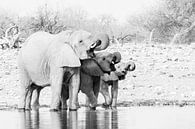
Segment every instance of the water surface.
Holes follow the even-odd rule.
[[[120,108],[116,111],[106,110],[99,108],[95,111],[89,111],[84,108],[81,108],[76,112],[63,111],[59,112],[50,112],[48,108],[43,108],[38,111],[28,111],[24,112],[12,111],[0,111],[0,129],[195,129],[195,107],[191,106],[187,107],[132,107]]]

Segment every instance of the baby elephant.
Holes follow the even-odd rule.
[[[89,105],[88,105],[91,109],[95,110],[97,105],[97,99],[99,92],[100,87],[100,83],[101,75],[102,77],[105,73],[107,74],[111,74],[103,70],[108,68],[104,67],[108,65],[106,64],[110,64],[106,61],[110,58],[112,62],[110,66],[109,66],[111,69],[111,71],[115,71],[116,70],[114,65],[119,62],[120,62],[121,58],[121,56],[119,52],[115,52],[112,54],[105,52],[106,53],[101,52],[103,53],[97,53],[96,56],[97,59],[93,61],[89,59],[83,60],[81,63],[81,79],[80,90],[87,95],[87,97],[89,101]]]
[[[114,65],[115,63],[120,61],[119,57],[119,53],[112,53],[104,52],[100,52],[96,54],[96,57],[88,59],[81,60],[80,77],[80,90],[87,95],[90,101],[90,105],[92,109],[96,109],[95,108],[97,104],[97,95],[99,92],[100,75],[101,76],[102,76],[106,73],[110,74],[111,71],[115,71],[115,67]],[[72,73],[67,73],[69,74],[64,74],[64,75],[61,97],[61,104],[59,105],[61,109],[67,109],[67,104],[66,102],[70,95],[69,92],[69,88],[68,86]],[[33,103],[33,107],[37,108],[39,105],[39,96],[41,89],[39,88],[35,90],[37,94],[34,97],[33,95],[35,101]],[[77,104],[78,106],[78,102],[77,100]]]
[[[130,62],[126,62],[128,63],[121,62],[115,65],[116,69],[117,70],[113,72],[112,71],[110,75],[108,74],[104,74],[104,76],[101,76],[100,85],[100,93],[104,96],[105,100],[105,103],[103,103],[103,107],[108,108],[116,109],[117,100],[118,92],[118,81],[120,80],[124,80],[126,75],[128,71],[134,71],[135,69],[135,65],[134,63],[129,61]],[[111,86],[111,96],[110,98],[109,90],[109,86]]]

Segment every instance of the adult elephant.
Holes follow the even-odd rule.
[[[80,65],[81,67],[80,59],[85,59],[89,57],[89,55],[94,55],[92,50],[96,49],[101,50],[107,48],[109,41],[108,35],[104,34],[100,34],[93,37],[90,33],[83,30],[79,30],[75,31],[71,30],[67,30],[55,35],[50,34],[46,32],[37,32],[31,35],[25,42],[19,54],[19,64],[21,83],[21,97],[20,102],[18,106],[19,109],[31,109],[30,103],[32,94],[31,90],[33,86],[45,87],[46,86],[51,86],[52,95],[51,106],[50,105],[51,110],[58,110],[59,108],[62,86],[63,80],[65,74],[71,74],[69,86],[69,95],[70,99],[69,108],[71,110],[77,110],[76,104],[76,100],[79,88],[80,82]]]

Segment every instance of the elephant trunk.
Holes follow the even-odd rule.
[[[90,48],[87,52],[88,56],[93,58],[94,57],[95,57],[94,51],[98,51],[103,50],[107,48],[109,44],[109,36],[107,34],[101,33],[96,35],[95,35],[93,39],[94,43],[90,46]]]
[[[136,67],[135,63],[131,62],[128,64],[127,70],[130,71],[134,71]]]
[[[118,52],[114,52],[113,54],[114,56],[112,62],[113,60],[114,64],[116,64],[120,62],[121,60],[121,54]]]
[[[98,33],[100,34],[96,34],[94,37],[94,41],[97,42],[102,41],[100,42],[101,44],[95,47],[95,51],[98,51],[106,49],[109,45],[109,41],[110,42],[108,34],[102,33]]]
[[[89,50],[87,50],[87,52],[88,56],[92,58],[95,57],[94,51],[96,47],[101,45],[101,40],[97,40],[96,42],[91,45]]]

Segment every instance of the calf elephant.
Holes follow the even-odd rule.
[[[110,64],[111,71],[115,71],[115,67],[114,65],[119,62],[120,62],[121,57],[120,53],[116,52],[112,54],[107,52],[96,53],[96,57],[100,57],[102,58],[98,58],[97,61],[100,66],[98,68],[98,64],[97,67],[94,62],[90,60],[83,60],[81,68],[81,81],[80,90],[87,95],[87,97],[89,101],[89,105],[88,105],[91,109],[95,109],[97,105],[97,100],[99,92],[100,86],[100,77],[104,75],[106,72],[104,69],[98,69],[101,68],[105,68],[105,66],[110,66],[105,64],[107,64],[107,59],[110,63],[112,61],[111,66]],[[106,73],[108,74],[110,74],[110,73]],[[108,67],[107,68],[108,70]]]
[[[115,70],[114,64],[121,60],[119,58],[118,54],[119,55],[120,54],[116,53],[101,52],[97,54],[96,55],[94,58],[81,60],[81,64],[80,81],[80,88],[79,88],[82,92],[86,94],[90,101],[90,106],[91,108],[95,108],[97,104],[97,96],[99,92],[99,88],[100,76],[104,75],[104,73],[110,73],[110,72]],[[69,97],[68,92],[69,92],[69,88],[68,85],[70,80],[68,78],[72,77],[71,76],[71,74],[66,74],[66,76],[63,81],[62,91],[61,98],[61,109],[67,109],[67,105],[66,102]],[[41,90],[38,86],[35,91],[36,94],[35,94],[34,98],[33,107],[37,108],[39,104],[39,95]],[[77,104],[78,106],[78,101]]]
[[[52,95],[51,104],[51,110],[58,110],[60,102],[61,94],[63,79],[67,77],[66,75],[71,75],[69,79],[69,85],[68,83],[70,100],[69,102],[70,110],[77,110],[76,101],[80,83],[80,65],[81,67],[80,59],[85,59],[89,58],[89,55],[94,55],[93,52],[94,49],[98,48],[98,50],[104,49],[108,46],[109,42],[108,35],[104,34],[93,36],[88,32],[81,30],[71,31],[73,30],[66,30],[68,31],[63,31],[58,34],[53,35],[46,32],[37,32],[31,35],[25,42],[19,53],[19,64],[21,83],[21,97],[20,102],[18,106],[19,109],[30,109],[31,107],[30,103],[34,87],[40,87],[39,89],[46,86],[51,86]]]
[[[115,109],[116,109],[117,100],[118,94],[118,81],[120,80],[124,80],[126,75],[128,71],[134,71],[135,69],[135,64],[132,62],[131,61],[124,63],[125,62],[121,62],[115,65],[116,69],[116,71],[112,72],[110,75],[106,74],[103,75],[105,76],[101,76],[100,85],[100,93],[104,96],[105,100],[105,103],[102,105],[106,108],[112,107],[110,108]],[[111,86],[111,96],[109,93],[109,86]]]

